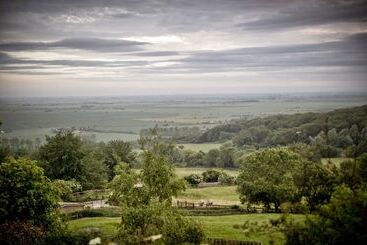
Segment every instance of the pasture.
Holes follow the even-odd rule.
[[[213,201],[213,204],[224,205],[240,205],[239,195],[236,191],[237,186],[216,186],[214,187],[194,188],[190,188],[177,197],[178,200],[184,200],[196,202],[203,200],[205,201],[208,200]]]
[[[284,244],[284,236],[279,232],[275,232],[269,229],[269,231],[256,229],[256,224],[251,232],[246,232],[240,227],[246,222],[256,223],[258,225],[266,225],[270,227],[269,221],[272,219],[278,219],[281,214],[244,214],[242,215],[209,216],[194,216],[190,217],[202,224],[206,237],[215,238],[234,239],[239,240],[260,241],[264,244],[269,244],[270,240],[274,242],[273,244]],[[95,227],[100,229],[104,237],[109,238],[114,237],[117,231],[117,227],[121,219],[117,217],[112,218],[110,217],[94,217],[92,218],[85,218],[74,220],[68,222],[68,229],[73,232],[76,232],[81,229]],[[295,222],[303,222],[305,217],[304,215],[291,215]]]

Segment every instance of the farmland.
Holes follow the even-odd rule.
[[[97,141],[108,141],[114,139],[120,139],[128,141],[135,141],[139,136],[140,130],[153,127],[157,125],[161,127],[198,127],[203,130],[228,121],[232,119],[261,117],[276,114],[287,114],[307,112],[311,111],[318,112],[328,111],[333,109],[361,105],[365,103],[365,97],[353,97],[317,96],[310,97],[302,95],[295,96],[289,95],[234,95],[230,96],[180,96],[172,97],[168,96],[136,97],[90,97],[52,98],[24,98],[1,99],[0,118],[3,123],[2,129],[4,133],[3,137],[9,138],[16,137],[28,139],[42,138],[46,135],[52,135],[55,128],[71,128],[80,129],[80,135],[94,136]],[[189,145],[183,146],[187,149],[207,151],[212,148],[217,148],[218,144],[201,146],[197,145]]]

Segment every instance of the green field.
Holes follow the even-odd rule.
[[[279,232],[254,231],[247,234],[241,229],[232,227],[235,225],[243,225],[246,221],[255,222],[260,225],[263,224],[269,224],[269,219],[276,219],[280,217],[280,214],[245,214],[241,215],[211,216],[194,216],[192,218],[198,221],[202,224],[206,237],[215,238],[220,238],[242,240],[260,241],[268,245],[270,240],[274,240],[276,244],[283,244],[284,240],[283,235]],[[116,234],[117,230],[117,226],[120,221],[120,218],[99,217],[95,218],[84,218],[68,222],[68,227],[70,231],[77,231],[84,228],[95,227],[100,228],[104,236],[110,238]],[[297,222],[303,222],[305,215],[292,215],[292,217]]]
[[[226,204],[230,205],[235,204],[240,204],[239,195],[236,191],[237,186],[219,186],[217,187],[194,188],[190,188],[186,190],[183,194],[179,195],[177,199],[182,200],[194,201],[209,200],[213,201],[214,204]]]
[[[197,174],[201,175],[201,174],[209,169],[215,169],[213,170],[223,171],[227,173],[232,176],[236,176],[239,174],[238,169],[231,169],[213,168],[175,168],[175,173],[179,176],[177,177],[182,178],[191,174]]]

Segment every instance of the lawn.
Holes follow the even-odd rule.
[[[190,188],[185,191],[185,192],[178,196],[179,201],[180,200],[184,199],[190,201],[211,200],[216,204],[240,204],[239,196],[237,192],[236,191],[237,186],[214,186],[216,187],[194,188]]]
[[[256,222],[259,224],[269,224],[269,219],[276,219],[280,217],[280,214],[245,214],[241,215],[213,216],[194,216],[193,218],[202,224],[206,237],[215,238],[219,238],[241,240],[260,241],[268,245],[270,240],[274,240],[275,244],[284,244],[284,236],[279,232],[268,232],[264,231],[256,232],[257,231],[251,232],[247,235],[242,229],[237,229],[232,226],[237,225],[242,225],[247,221],[252,222]],[[96,218],[84,218],[68,222],[68,226],[71,231],[76,231],[83,228],[94,227],[100,228],[105,237],[113,237],[117,231],[117,226],[121,218],[98,217]],[[305,215],[292,215],[292,216],[296,222],[303,222]]]
[[[95,228],[99,228],[104,236],[110,238],[114,237],[117,231],[117,226],[119,223],[121,219],[120,217],[94,217],[90,218],[83,218],[75,220],[69,221],[68,224],[68,229],[73,232],[75,232],[81,229],[95,227]]]
[[[215,216],[199,216],[193,217],[197,220],[202,224],[206,235],[206,237],[215,238],[221,238],[239,240],[260,241],[264,244],[269,244],[270,241],[273,240],[275,244],[284,244],[284,237],[282,233],[278,232],[266,232],[268,231],[250,232],[247,236],[243,229],[237,229],[232,226],[237,225],[243,225],[246,221],[253,222],[257,222],[257,224],[270,224],[269,221],[271,219],[276,219],[280,217],[280,214],[246,214],[242,215]],[[305,215],[292,215],[292,216],[296,222],[303,222]]]

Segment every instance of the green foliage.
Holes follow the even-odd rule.
[[[365,244],[367,240],[367,221],[366,217],[367,213],[367,191],[362,189],[351,190],[351,189],[345,186],[339,186],[335,191],[332,196],[329,203],[324,205],[320,208],[317,216],[308,217],[304,225],[299,224],[287,223],[284,230],[287,240],[286,244],[292,245],[305,244]]]
[[[198,184],[202,182],[202,177],[200,175],[196,174],[191,174],[189,175],[184,177],[185,181],[191,185],[193,186],[197,186]]]
[[[219,180],[220,175],[221,177],[221,172],[213,169],[210,169],[202,173],[204,183],[205,182],[218,182]]]
[[[210,149],[206,155],[206,162],[208,167],[213,167],[218,166],[219,160],[220,151],[217,149],[212,149],[211,151]]]
[[[135,161],[136,157],[135,153],[133,151],[130,143],[119,140],[109,141],[105,146],[105,144],[101,144],[101,148],[100,157],[104,163],[106,165],[107,169],[108,180],[112,180],[115,175],[114,170],[115,167],[118,163],[123,162],[131,164]]]
[[[230,175],[225,172],[222,171],[219,176],[218,178],[218,182],[220,182],[220,184],[227,185],[231,185],[235,184],[236,180],[236,178],[235,177]]]
[[[297,143],[313,144],[324,157],[331,157],[340,154],[342,149],[349,147],[348,156],[354,157],[360,155],[367,150],[367,122],[365,119],[367,116],[367,106],[362,106],[349,109],[341,109],[326,113],[308,113],[288,115],[278,115],[261,118],[236,120],[224,125],[219,125],[208,130],[197,136],[195,141],[196,143],[215,142],[231,139],[234,145],[242,147],[248,145],[259,147],[272,147],[280,145],[287,145]]]
[[[59,199],[56,192],[53,188],[50,181],[43,175],[43,170],[37,166],[35,161],[25,159],[11,160],[10,160],[0,165],[0,220],[3,222],[9,220],[24,220],[29,221],[35,225],[44,226],[52,226],[55,221],[55,217]]]
[[[240,174],[237,179],[240,196],[242,202],[255,203],[262,203],[268,208],[270,208],[270,204],[274,204],[275,209],[278,210],[280,204],[287,201],[291,201],[296,193],[296,188],[293,182],[293,173],[295,169],[301,162],[301,157],[297,154],[282,148],[271,148],[252,153],[243,159]]]
[[[8,147],[4,146],[0,146],[0,164],[6,160],[6,159],[10,154],[10,149]]]
[[[310,211],[314,211],[318,205],[328,202],[334,189],[337,184],[337,179],[338,171],[335,166],[331,167],[323,165],[319,162],[306,161],[302,161],[294,175],[294,183],[297,188],[297,193],[295,196],[299,199],[304,198],[308,204]]]
[[[74,179],[78,181],[83,184],[87,181],[85,175],[86,171],[86,167],[83,163],[82,159],[84,158],[86,154],[83,150],[83,143],[80,137],[75,136],[72,131],[67,130],[63,130],[58,133],[52,137],[46,137],[47,143],[40,148],[38,154],[41,166],[45,169],[45,174],[52,179],[59,179],[70,180]]]
[[[102,160],[98,159],[98,157],[96,153],[91,149],[90,149],[82,160],[82,165],[85,166],[85,171],[84,173],[86,181],[83,184],[83,189],[101,189],[106,187],[107,183],[107,175],[108,171],[106,166],[103,162]]]
[[[81,190],[81,186],[77,181],[73,180],[65,181],[67,180],[55,180],[51,182],[54,188],[58,193],[58,194],[63,201],[69,201],[72,199],[71,194],[74,192],[79,191]]]
[[[183,151],[182,152],[182,160],[186,166],[190,167],[191,166],[204,166],[205,164],[205,153],[201,151],[185,150]]]
[[[358,157],[357,159],[345,161],[340,164],[339,178],[339,182],[347,185],[352,188],[356,188],[363,185],[367,183],[367,153],[365,153]]]
[[[159,203],[153,203],[146,206],[128,207],[123,211],[121,223],[118,234],[117,239],[125,244],[138,244],[144,241],[153,241],[154,236],[162,237],[155,241],[154,244],[181,244],[185,243],[196,244],[200,244],[200,243],[204,236],[201,227],[189,219],[182,216],[173,209]]]
[[[125,244],[137,244],[158,239],[153,243],[158,244],[181,244],[186,242],[199,244],[203,237],[201,228],[191,221],[181,216],[172,206],[172,196],[177,196],[181,191],[185,189],[185,183],[177,178],[166,154],[156,154],[167,148],[162,143],[151,141],[145,141],[144,146],[149,145],[149,150],[143,152],[142,170],[140,172],[132,171],[130,167],[126,164],[117,165],[115,171],[119,174],[115,176],[111,184],[113,192],[110,198],[111,203],[119,204],[122,208],[122,216],[117,238],[121,242]],[[191,237],[186,235],[191,233]]]

